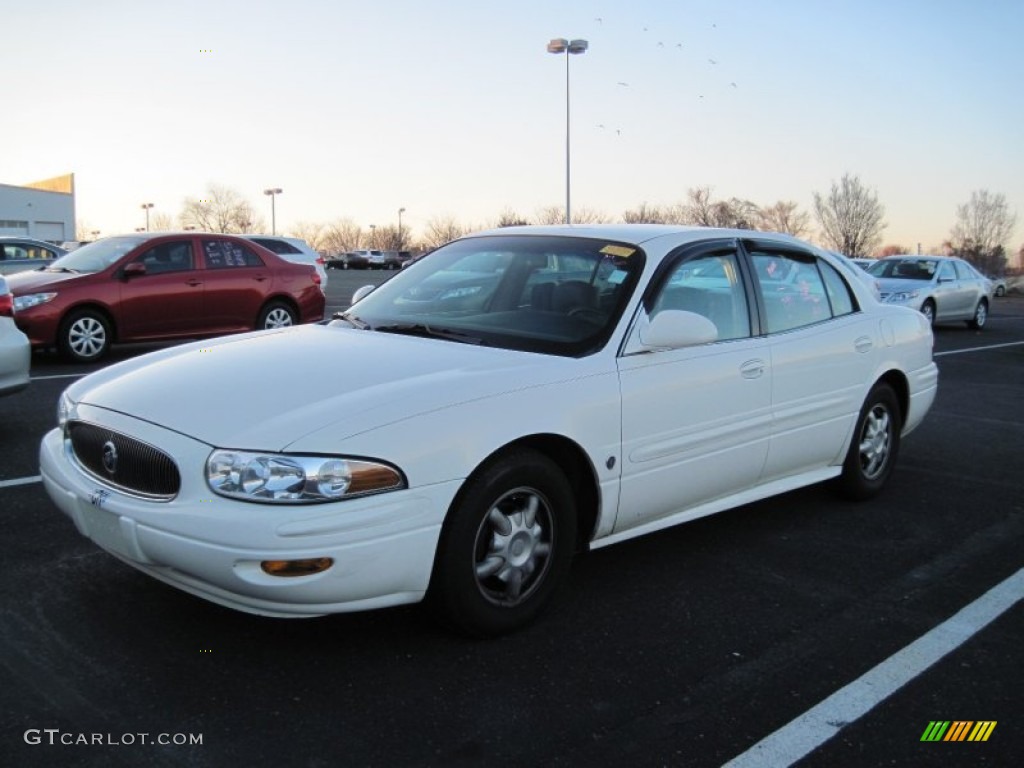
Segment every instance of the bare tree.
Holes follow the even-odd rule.
[[[535,219],[537,224],[546,225],[565,224],[565,208],[561,206],[551,205],[538,209]]]
[[[528,225],[530,222],[512,210],[506,208],[499,216],[494,225],[495,228],[507,227],[512,226]]]
[[[330,254],[334,255],[357,249],[360,244],[362,237],[361,228],[349,219],[339,219],[325,225],[321,239],[325,250]]]
[[[314,251],[321,252],[326,250],[325,240],[326,228],[325,224],[314,222],[300,221],[289,228],[288,232],[289,236],[304,239]]]
[[[150,231],[171,231],[177,229],[174,223],[174,219],[171,215],[164,212],[159,212],[151,215],[150,222]]]
[[[262,231],[265,227],[262,218],[256,215],[253,206],[236,191],[227,187],[210,183],[207,188],[206,196],[200,199],[186,198],[180,218],[183,227],[193,227],[198,230],[222,233],[246,233]]]
[[[876,193],[864,187],[859,178],[846,173],[838,183],[834,182],[827,197],[814,192],[814,212],[822,231],[822,238],[828,246],[852,258],[862,258],[867,256],[880,244],[886,224],[883,219],[885,209],[879,201]]]
[[[984,189],[972,192],[970,201],[957,207],[957,219],[950,233],[949,245],[952,253],[972,261],[979,269],[991,274],[1001,274],[1005,269],[1007,260],[1005,246],[1016,224],[1016,214],[1011,212],[1003,194],[993,194]]]
[[[910,250],[903,246],[898,244],[890,244],[881,248],[877,253],[877,258],[883,258],[894,255],[909,254]]]
[[[623,214],[623,221],[628,224],[643,223],[668,223],[667,215],[665,210],[657,206],[649,205],[644,201],[638,208],[625,211]]]
[[[426,224],[426,231],[423,238],[423,242],[427,248],[436,248],[460,237],[467,231],[459,225],[452,216],[442,216],[430,219]]]
[[[692,224],[700,226],[715,226],[714,205],[712,201],[712,189],[708,186],[689,188],[687,195],[687,202],[682,206],[683,223]]]
[[[760,208],[758,219],[758,228],[765,231],[781,232],[798,237],[803,237],[809,229],[809,214],[798,209],[797,203],[790,201],[778,201],[772,205]]]

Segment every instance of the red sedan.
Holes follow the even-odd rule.
[[[16,322],[35,347],[56,347],[72,360],[89,363],[102,357],[113,343],[204,337],[257,329],[268,329],[322,320],[325,304],[318,273],[310,266],[288,262],[257,244],[230,235],[191,233],[129,235],[106,238],[76,249],[43,269],[7,276],[14,297]]]

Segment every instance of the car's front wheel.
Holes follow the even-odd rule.
[[[929,299],[924,302],[920,311],[926,318],[929,324],[930,325],[934,325],[935,321],[936,308],[934,302]]]
[[[851,443],[838,482],[839,488],[846,496],[858,500],[864,500],[878,493],[886,483],[892,471],[899,451],[901,427],[901,414],[897,397],[891,385],[880,381],[871,390],[861,409]]]
[[[987,321],[988,310],[988,306],[986,301],[983,299],[977,304],[973,318],[967,323],[969,327],[980,331],[985,325]]]
[[[112,333],[110,323],[104,315],[94,310],[79,310],[71,314],[62,322],[59,333],[58,345],[63,355],[74,362],[89,363],[100,359],[109,351]]]
[[[298,318],[296,312],[288,305],[279,301],[269,303],[263,308],[258,319],[257,326],[257,330],[273,329],[291,326],[296,324]]]
[[[466,632],[479,636],[495,635],[519,629],[533,620],[545,607],[567,573],[575,544],[576,514],[573,492],[564,474],[552,460],[533,450],[519,449],[496,458],[470,479],[450,510],[440,537],[430,589],[430,601],[443,618]]]

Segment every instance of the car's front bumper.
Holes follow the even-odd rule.
[[[261,615],[288,617],[312,616],[414,602],[422,599],[428,586],[441,524],[459,484],[454,481],[417,490],[407,490],[327,504],[294,506],[248,503],[219,497],[209,491],[201,477],[189,477],[188,471],[198,474],[210,447],[150,425],[132,434],[166,450],[178,461],[183,477],[181,492],[171,501],[153,501],[129,495],[104,484],[84,472],[68,454],[61,431],[55,429],[44,437],[39,454],[43,484],[53,500],[74,522],[79,531],[107,551],[136,568],[174,586],[221,605]],[[261,561],[305,559],[332,558],[331,568],[309,576],[273,576],[261,569]],[[165,432],[166,442],[157,442],[155,432]]]

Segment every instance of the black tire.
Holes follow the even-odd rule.
[[[281,301],[270,301],[261,311],[256,325],[257,330],[273,329],[292,326],[296,324],[298,320],[295,310],[289,305]]]
[[[58,335],[58,346],[63,356],[71,361],[79,363],[91,363],[103,358],[109,351],[112,340],[112,329],[109,320],[101,313],[95,310],[85,309],[72,312],[62,321]]]
[[[994,295],[997,297],[1001,297],[1005,296],[1006,290],[1004,286],[1000,285],[995,290]]]
[[[470,479],[448,513],[439,541],[428,599],[443,620],[474,636],[491,636],[513,631],[530,623],[544,609],[567,575],[575,545],[576,515],[574,496],[569,483],[559,467],[547,457],[532,450],[520,449],[506,453],[487,464]]]
[[[856,426],[837,486],[845,496],[857,500],[865,500],[880,492],[891,474],[899,452],[902,421],[898,400],[892,387],[881,381],[872,388],[859,414]]]
[[[982,299],[977,304],[973,318],[967,322],[968,327],[977,330],[983,329],[987,321],[988,311],[988,305],[986,300]]]
[[[930,298],[922,304],[921,311],[924,314],[928,321],[930,326],[934,326],[936,309],[935,303]]]

